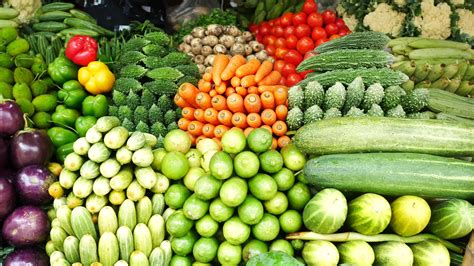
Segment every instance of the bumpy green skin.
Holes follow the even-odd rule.
[[[414,90],[410,93],[402,97],[401,102],[401,104],[405,111],[408,113],[418,112],[427,106],[429,97],[429,89],[420,88]]]
[[[324,44],[318,46],[315,50],[320,53],[322,53],[333,50],[338,49],[384,49],[387,45],[390,40],[385,34],[377,32],[355,32],[355,33],[347,35],[343,37]],[[356,3],[359,5],[361,3]]]
[[[135,130],[135,126],[131,120],[127,118],[124,118],[122,122],[122,126],[126,128],[126,129],[130,131],[134,131]]]
[[[300,128],[303,125],[304,115],[302,111],[299,107],[292,108],[294,109],[289,110],[286,120],[289,130],[296,130]]]
[[[406,95],[405,91],[399,86],[391,86],[387,88],[386,88],[384,92],[384,96],[381,105],[384,110],[388,110],[393,108],[400,104],[402,96]]]
[[[154,124],[157,122],[163,122],[163,117],[164,115],[162,110],[167,110],[165,109],[160,109],[157,105],[153,104],[151,108],[149,109],[148,114],[148,121],[153,124]]]
[[[364,98],[365,88],[363,81],[361,77],[357,77],[348,85],[346,93],[346,99],[343,110],[345,114],[352,107],[359,107],[362,102]]]
[[[119,115],[118,110],[119,112],[119,108],[116,106],[109,106],[108,111],[108,115],[118,117]]]
[[[387,117],[400,118],[404,118],[406,117],[406,113],[401,105],[397,105],[397,106],[387,111],[386,114]]]
[[[117,90],[113,90],[112,95],[112,99],[115,105],[117,106],[121,106],[126,105],[127,101],[127,96],[123,93]]]
[[[384,95],[384,88],[378,83],[374,83],[368,87],[364,95],[364,98],[362,103],[361,106],[364,110],[367,110],[371,108],[372,104],[379,104],[382,102]]]
[[[140,60],[144,59],[146,56],[142,53],[138,51],[128,51],[121,55],[120,58],[119,63],[123,65],[134,64],[136,64],[140,62]]]
[[[345,116],[350,117],[360,117],[365,115],[363,110],[360,109],[356,107],[351,107],[347,113],[346,112]]]
[[[168,132],[174,130],[174,129],[178,129],[179,128],[176,122],[173,122],[167,125],[167,130]]]
[[[305,98],[303,89],[299,86],[294,86],[290,88],[288,92],[288,106],[290,110],[297,107],[301,109],[304,105],[304,102]]]
[[[325,111],[324,115],[323,119],[328,119],[340,117],[342,116],[342,114],[340,110],[336,108],[331,108]]]
[[[324,115],[324,111],[317,105],[314,105],[305,110],[304,115],[304,124],[308,124],[318,120],[320,120],[322,119]]]
[[[196,78],[200,78],[200,75],[199,70],[196,64],[189,64],[185,65],[179,65],[174,68],[178,70],[182,73],[188,76],[191,76]]]
[[[114,86],[114,91],[120,91],[120,92],[128,94],[129,91],[131,90],[135,92],[136,93],[142,90],[143,88],[141,84],[138,80],[130,78],[120,78],[116,80]]]
[[[180,65],[182,65],[191,63],[191,58],[187,55],[183,53],[179,52],[171,52],[163,58],[163,61],[164,65],[165,65],[173,67]]]
[[[147,123],[148,119],[148,109],[147,109],[143,106],[139,106],[135,109],[134,114],[134,120],[133,120],[136,125],[138,125],[140,121],[141,122]]]
[[[146,46],[142,48],[143,52],[148,56],[152,56],[161,57],[165,56],[168,51],[167,50],[167,49],[162,46],[154,44],[149,44]]]
[[[144,38],[150,41],[155,44],[160,45],[170,45],[171,38],[165,33],[161,31],[155,31],[148,33],[145,36],[144,34]]]
[[[144,89],[141,96],[141,105],[145,107],[147,109],[151,108],[151,107],[156,101],[155,96],[149,90],[145,89]]]
[[[140,104],[140,98],[137,94],[132,91],[130,91],[127,97],[126,104],[131,110],[135,110]]]
[[[324,99],[325,92],[323,87],[317,82],[309,82],[304,91],[304,104],[305,108],[309,108],[315,105],[322,106]]]
[[[128,106],[124,105],[118,108],[118,115],[119,119],[123,121],[125,119],[130,119],[128,120],[133,121],[133,111]]]
[[[328,110],[332,108],[334,108],[341,109],[344,105],[346,97],[346,91],[342,83],[337,82],[327,90],[325,95],[323,107],[324,107],[324,110]]]
[[[129,64],[121,69],[120,72],[120,77],[129,78],[140,78],[144,76],[146,74],[147,70],[147,69],[141,66],[134,64]]]
[[[176,112],[175,112],[172,110],[168,110],[164,115],[164,123],[167,125],[171,124],[172,122],[176,121]]]
[[[160,136],[164,137],[166,134],[167,130],[166,126],[163,123],[159,122],[155,122],[150,129],[150,133],[157,137],[158,138]]]
[[[135,129],[137,131],[141,132],[148,133],[150,129],[149,129],[148,125],[144,122],[140,121],[137,125]]]
[[[161,95],[163,96],[160,96],[157,102],[157,106],[162,110],[168,110],[173,109],[174,105],[174,104],[170,97],[166,95]]]
[[[417,113],[412,113],[407,115],[407,118],[416,119],[431,119],[433,118],[431,114],[429,113],[431,112],[415,112]]]
[[[158,96],[165,95],[173,95],[177,92],[178,86],[173,82],[169,80],[154,80],[156,81],[147,82],[143,84],[144,88],[149,89],[153,94]]]
[[[378,117],[382,117],[384,116],[384,112],[382,108],[378,105],[376,104],[372,104],[371,108],[367,111],[367,115],[372,116]]]

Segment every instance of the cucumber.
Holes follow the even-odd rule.
[[[3,20],[10,20],[15,18],[19,15],[19,11],[13,8],[5,7],[0,7],[0,19]]]
[[[152,239],[151,233],[149,229],[146,224],[140,223],[138,224],[137,224],[133,232],[134,243],[135,249],[136,250],[143,252],[147,257],[150,255],[153,248]]]
[[[152,239],[152,242],[153,248],[159,247],[163,241],[165,237],[166,232],[165,227],[165,222],[162,216],[158,214],[154,214],[150,219],[148,223],[148,227],[150,231]]]
[[[430,89],[429,92],[428,104],[428,108],[432,111],[437,113],[442,112],[464,118],[474,119],[474,99],[465,97],[459,96],[453,93],[442,90],[436,89]]]
[[[96,19],[89,14],[83,11],[76,9],[72,9],[68,11],[73,17],[87,21],[91,22],[92,23],[97,24],[97,23]]]
[[[118,228],[118,219],[116,214],[112,207],[108,206],[104,207],[103,207],[99,213],[98,218],[98,227],[100,235],[102,235],[107,232],[110,232],[115,234]]]
[[[90,265],[95,262],[98,262],[97,249],[97,245],[95,239],[90,235],[86,234],[80,239],[79,246],[79,252],[81,260],[82,265]]]
[[[68,236],[65,240],[63,245],[64,251],[65,256],[68,261],[72,263],[79,262],[80,262],[79,245],[79,241],[76,237],[72,236]]]
[[[44,13],[54,11],[65,11],[74,8],[74,4],[70,3],[60,2],[55,2],[48,4],[44,5],[41,7],[41,11]]]
[[[460,160],[424,154],[404,153],[363,153],[361,154],[338,154],[321,156],[308,161],[303,171],[307,181],[318,188],[325,188],[329,187],[344,191],[363,193],[375,193],[390,196],[412,195],[429,198],[449,198],[474,199],[474,164]]]
[[[113,36],[115,32],[113,32],[93,23],[87,20],[80,19],[76,18],[66,18],[63,22],[71,27],[87,29],[97,31],[98,33],[102,35]]]
[[[68,236],[67,234],[62,228],[57,226],[53,226],[50,232],[50,236],[51,240],[54,244],[54,247],[58,250],[62,252],[64,251],[63,248],[64,241],[67,237]]]
[[[10,27],[14,27],[14,28],[18,27],[18,23],[13,20],[6,20],[0,19],[0,29],[3,28]]]
[[[457,49],[449,48],[426,48],[422,49],[418,49],[411,51],[408,55],[410,59],[418,60],[420,59],[443,58],[466,59],[474,59],[474,57],[472,53],[468,50],[466,51]]]
[[[470,49],[471,46],[469,44],[460,42],[444,40],[428,39],[417,39],[419,40],[415,40],[408,43],[408,46],[419,49],[428,48],[451,48],[461,50],[466,50]]]
[[[64,205],[56,209],[56,216],[59,221],[60,225],[68,234],[69,235],[74,235],[74,232],[72,228],[71,221],[71,211],[68,206]]]
[[[379,117],[345,117],[318,121],[304,126],[297,131],[294,140],[298,148],[304,153],[321,155],[328,154],[333,154],[367,152],[403,152],[422,153],[445,156],[474,156],[474,129],[470,124],[447,121],[433,120],[403,119]]]
[[[83,35],[93,37],[99,37],[99,33],[96,31],[88,29],[76,28],[67,28],[69,29],[65,29],[59,32],[59,35],[67,36],[68,35]]]
[[[136,213],[136,209],[134,204],[131,200],[127,199],[121,204],[121,205],[118,212],[118,218],[119,226],[126,226],[132,230],[134,229],[137,223]]]
[[[106,232],[101,236],[99,241],[98,244],[98,255],[101,263],[105,266],[113,266],[119,259],[119,246],[117,238],[114,234],[110,232]]]
[[[58,32],[67,28],[69,26],[61,22],[49,21],[48,22],[44,22],[34,23],[32,26],[33,30],[38,31],[57,32]]]
[[[118,240],[120,252],[120,259],[127,261],[129,261],[130,256],[133,251],[135,250],[134,245],[133,233],[132,233],[131,229],[126,226],[122,226],[118,228],[117,233],[116,235]]]
[[[93,237],[95,239],[97,239],[97,236],[94,224],[91,215],[85,207],[80,206],[73,209],[71,215],[71,225],[74,231],[75,235],[78,239],[83,239],[81,238],[85,235],[89,235]]]
[[[379,32],[356,32],[320,45],[314,50],[318,52],[322,53],[337,49],[372,49],[381,50],[385,48],[391,39],[384,34]]]
[[[50,21],[54,21],[61,22],[66,18],[72,17],[73,16],[69,13],[64,11],[52,11],[50,12],[44,13],[39,16],[39,20],[43,22]]]

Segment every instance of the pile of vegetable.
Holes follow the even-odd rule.
[[[15,29],[18,25],[18,24],[15,20],[20,14],[21,13],[17,10],[13,8],[9,7],[0,7],[0,29],[6,27],[15,27]]]
[[[187,146],[175,142],[174,146],[180,150],[168,152],[161,161],[161,172],[173,182],[164,195],[165,202],[172,214],[166,217],[166,231],[170,236],[171,246],[174,253],[171,263],[184,263],[188,265],[193,261],[201,263],[219,263],[225,265],[234,265],[248,261],[250,257],[269,251],[283,251],[293,257],[294,250],[290,243],[282,238],[282,234],[299,231],[302,225],[301,211],[311,196],[309,189],[304,183],[298,182],[295,173],[303,167],[306,159],[293,145],[288,145],[279,152],[271,149],[272,135],[264,129],[255,129],[246,137],[240,130],[232,129],[223,134],[221,152],[217,143],[210,139],[204,139],[197,143],[197,150],[190,148],[190,139],[186,140]],[[168,168],[172,160],[175,168]]]
[[[237,2],[237,13],[247,15],[254,24],[258,24],[266,20],[270,20],[279,17],[284,14],[289,12],[298,13],[302,9],[305,2],[301,0],[287,1],[265,0],[241,0]],[[245,16],[239,16],[239,20],[246,20]]]
[[[321,44],[348,34],[350,32],[342,19],[337,18],[335,13],[329,10],[319,13],[317,5],[314,0],[306,0],[303,5],[302,11],[294,14],[290,12],[286,13],[281,17],[252,26],[250,29],[256,36],[257,41],[265,45],[265,49],[275,60],[275,69],[282,73],[284,80],[284,84],[288,86],[293,86],[304,78],[308,72],[300,72],[295,69],[303,60],[312,55],[310,52]]]
[[[6,0],[2,1],[4,6],[0,9],[0,28],[7,27],[17,27],[20,25],[28,24],[33,20],[36,13],[41,6],[42,5],[41,0],[22,1],[20,0]]]
[[[474,52],[469,44],[443,40],[438,40],[413,37],[405,37],[391,40],[388,45],[399,62],[393,63],[392,68],[401,71],[411,78],[403,87],[407,90],[414,88],[433,88],[445,90],[463,96],[474,95],[474,65],[469,62],[474,58]]]
[[[286,146],[290,138],[286,136],[287,128],[285,121],[287,113],[287,88],[283,85],[278,85],[281,79],[281,74],[273,69],[273,63],[267,60],[262,63],[257,59],[246,60],[242,55],[233,56],[230,60],[226,55],[219,54],[215,58],[213,67],[209,73],[204,74],[197,87],[188,83],[183,84],[179,89],[174,99],[175,103],[182,109],[182,117],[178,122],[178,127],[183,130],[187,130],[192,137],[193,143],[197,143],[200,138],[214,138],[218,143],[226,131],[233,127],[240,128],[247,136],[253,129],[263,127],[276,136],[273,141],[273,148]]]
[[[52,202],[52,198],[48,193],[48,188],[57,179],[46,166],[53,153],[53,146],[45,131],[26,128],[21,109],[13,100],[0,100],[0,153],[0,205],[1,245],[11,245],[16,250],[7,256],[4,262],[5,266],[24,264],[31,264],[43,266],[48,265],[46,253],[37,248],[47,240],[50,227],[48,216],[44,209]],[[58,166],[53,165],[53,169]]]
[[[245,56],[249,60],[255,58],[261,61],[265,61],[268,57],[267,52],[263,50],[263,45],[256,41],[251,32],[247,31],[241,31],[237,26],[226,26],[215,24],[211,24],[205,27],[197,27],[193,29],[189,35],[185,35],[182,40],[183,41],[178,47],[179,50],[189,55],[193,58],[193,62],[197,64],[201,75],[209,71],[217,54],[228,54],[232,56],[239,55]]]
[[[117,116],[125,127],[130,131],[139,131],[152,134],[161,139],[170,131],[177,128],[176,122],[181,114],[181,110],[174,105],[172,97],[176,94],[178,87],[182,84],[188,82],[196,85],[200,77],[199,70],[188,55],[177,51],[171,47],[171,39],[166,33],[159,31],[133,37],[124,44],[114,68],[118,78],[115,83],[111,97],[111,105],[109,109],[109,115]]]

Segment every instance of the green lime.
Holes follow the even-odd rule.
[[[302,170],[306,162],[306,158],[304,154],[299,151],[295,145],[290,143],[281,150],[281,155],[282,155],[285,166],[291,170],[296,171]]]
[[[294,184],[295,180],[295,177],[292,171],[286,168],[282,168],[281,170],[274,174],[273,173],[273,177],[277,184],[279,192],[280,191],[286,191],[290,189]]]
[[[194,191],[198,198],[205,200],[210,200],[218,196],[223,181],[217,179],[211,175],[207,174],[205,174],[199,178],[196,182],[194,186]]]
[[[192,264],[192,258],[187,256],[183,256],[173,255],[173,256],[170,262],[170,266],[191,266]]]
[[[232,177],[224,182],[220,190],[220,197],[223,203],[230,207],[236,207],[240,205],[245,199],[247,195],[248,190],[247,183],[244,179],[236,177]]]
[[[225,152],[220,151],[220,152],[215,153],[212,157],[210,161],[210,166],[209,164],[211,174],[218,179],[224,180],[232,176],[233,170],[233,161],[229,154]]]
[[[220,198],[217,198],[211,203],[209,208],[209,212],[212,218],[218,222],[222,222],[226,221],[231,218],[234,212],[234,208],[232,207],[227,206]]]
[[[185,156],[187,157],[190,167],[200,167],[201,165],[201,159],[203,154],[200,151],[196,149],[192,149],[188,151]]]
[[[278,236],[280,229],[279,221],[277,217],[273,215],[266,213],[265,213],[263,217],[258,224],[254,225],[252,228],[252,232],[255,238],[260,240],[263,241],[272,241]]]
[[[303,183],[299,182],[298,182],[288,191],[287,195],[290,207],[293,209],[298,210],[303,210],[303,209],[307,203],[311,198],[311,194],[309,189],[307,185]]]
[[[192,252],[194,244],[198,240],[199,236],[193,231],[189,231],[185,236],[181,237],[172,237],[170,243],[171,243],[171,247],[174,253],[181,256],[186,256]]]
[[[283,239],[280,239],[273,241],[269,249],[271,251],[280,251],[285,253],[292,257],[294,256],[294,250],[292,246],[289,241]]]
[[[259,158],[253,153],[249,151],[243,151],[235,156],[234,161],[234,169],[236,173],[239,177],[245,178],[249,178],[254,176],[258,173],[260,166]]]
[[[269,213],[276,215],[279,215],[283,213],[287,210],[288,206],[288,200],[285,194],[281,192],[277,192],[275,196],[271,199],[267,201],[264,202],[265,210]]]
[[[174,180],[178,180],[184,177],[187,173],[189,169],[189,164],[187,158],[182,153],[178,152],[168,152],[163,158],[161,164],[161,170],[164,175],[170,179]]]
[[[270,174],[276,173],[280,171],[282,169],[283,165],[283,158],[279,152],[275,150],[270,150],[260,154],[259,158],[261,165],[262,169],[266,172]]]
[[[275,181],[271,176],[264,174],[257,174],[256,176],[250,179],[249,183],[249,187],[250,191],[257,199],[262,200],[269,200],[273,198],[276,194],[277,192],[277,185]]]
[[[190,136],[186,132],[179,129],[175,129],[166,134],[166,135],[164,139],[164,148],[169,152],[176,151],[184,154],[188,152],[191,146],[192,142]]]
[[[294,210],[288,210],[282,214],[279,218],[280,226],[283,232],[287,233],[291,233],[296,232],[300,230],[302,226],[302,217],[300,213],[298,211]]]
[[[251,257],[268,252],[268,248],[265,242],[255,239],[253,239],[246,244],[243,249],[243,259],[246,263]]]
[[[183,206],[183,211],[185,216],[189,219],[193,220],[197,220],[201,218],[208,212],[209,206],[210,205],[208,201],[205,201],[198,198],[196,194],[193,194],[186,200]]]
[[[232,218],[225,222],[223,226],[223,234],[225,239],[231,244],[235,245],[239,245],[245,242],[249,238],[250,234],[250,230],[251,230],[249,226],[241,221],[238,217],[232,217]]]
[[[159,148],[153,151],[153,153],[154,159],[151,165],[152,168],[156,171],[160,171],[161,169],[161,164],[164,157],[167,153],[165,149],[161,148]]]
[[[191,192],[183,185],[178,183],[178,184],[171,185],[168,189],[165,194],[165,202],[168,207],[175,209],[179,209],[183,207],[184,203],[186,200],[191,194]]]
[[[222,137],[221,142],[222,150],[228,153],[232,154],[236,154],[244,150],[246,146],[246,139],[244,134],[242,130],[234,128],[224,133]]]
[[[195,260],[199,262],[207,263],[212,261],[216,257],[219,244],[217,240],[214,238],[209,238],[201,237],[195,244],[193,250],[193,255]]]
[[[254,152],[259,153],[264,152],[270,149],[272,145],[273,138],[271,133],[267,130],[262,128],[258,128],[251,131],[247,138],[248,145],[250,149]]]
[[[211,237],[215,235],[219,228],[219,226],[218,222],[213,219],[209,214],[207,214],[199,220],[196,223],[195,227],[198,234],[204,237]]]
[[[238,214],[240,219],[245,223],[251,225],[253,225],[259,222],[263,216],[264,212],[264,209],[262,204],[259,200],[254,197],[250,195],[245,199],[245,200],[238,208]]]
[[[194,224],[193,221],[185,217],[183,211],[179,210],[173,213],[166,221],[166,229],[169,234],[174,237],[182,237],[186,235],[192,228]]]
[[[204,154],[209,151],[213,150],[217,151],[220,150],[219,146],[215,140],[207,138],[205,138],[201,140],[196,144],[197,151],[198,150],[203,154]]]
[[[185,177],[183,178],[183,182],[184,184],[189,190],[194,191],[196,182],[198,179],[206,174],[204,170],[202,168],[198,167],[191,167]]]
[[[221,265],[239,265],[240,262],[242,257],[242,247],[239,245],[233,245],[226,241],[222,243],[221,243],[218,250],[218,255],[217,253],[218,260]]]

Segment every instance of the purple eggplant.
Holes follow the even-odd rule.
[[[14,187],[12,183],[5,177],[0,176],[0,221],[4,220],[8,215],[14,209],[15,205],[15,198]]]
[[[2,169],[9,165],[9,140],[6,138],[1,138],[0,136],[0,169]]]
[[[19,171],[15,179],[14,185],[21,201],[26,204],[37,205],[43,205],[51,202],[53,198],[49,195],[48,190],[49,186],[55,181],[55,178],[51,172],[44,166],[35,165],[31,165],[23,168]]]
[[[23,248],[21,249],[17,249],[8,255],[3,263],[4,266],[49,266],[49,259],[46,253],[38,248]]]
[[[47,214],[40,208],[35,206],[31,206],[23,206],[16,209],[11,213],[3,223],[2,232],[3,239],[11,245],[17,247],[24,247],[37,245],[47,240],[49,234],[50,226]]]
[[[44,130],[39,130],[27,129],[17,133],[11,141],[10,146],[10,158],[12,162],[14,167],[18,169],[31,165],[44,165],[48,162],[51,157],[53,153],[53,145],[48,135]]]
[[[14,134],[18,131],[24,128],[25,124],[23,116],[23,113],[20,108],[15,102],[10,100],[0,101],[0,136],[10,136]]]

